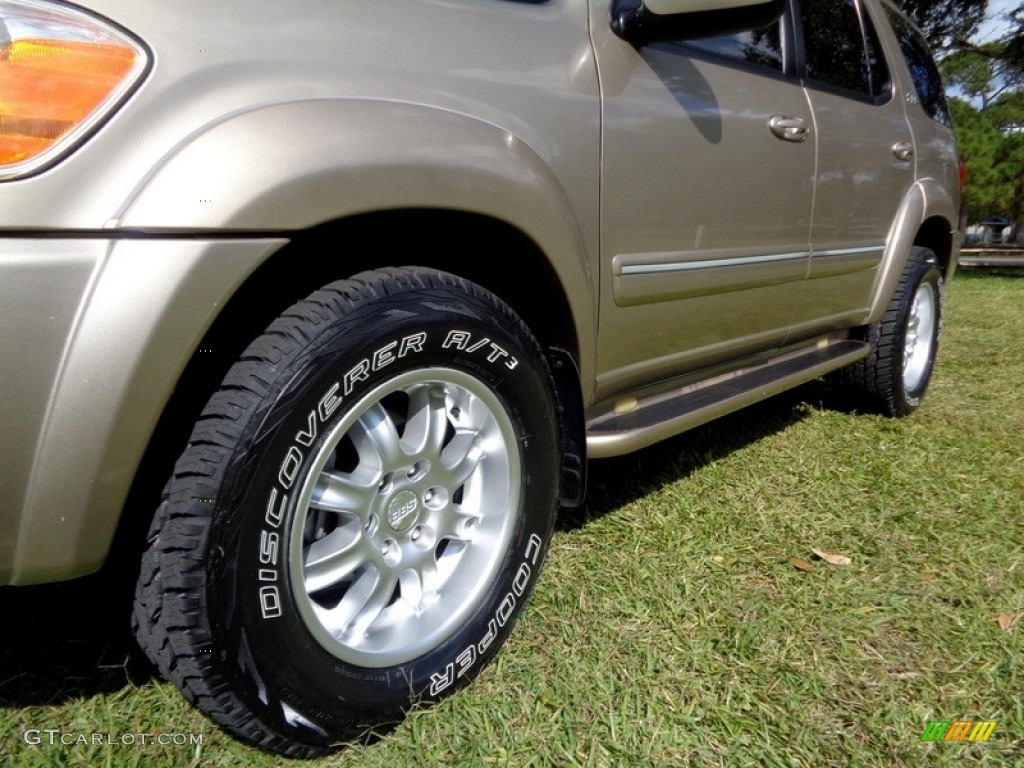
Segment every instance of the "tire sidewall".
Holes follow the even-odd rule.
[[[508,322],[483,300],[439,291],[432,301],[417,300],[415,312],[372,305],[337,319],[279,373],[246,426],[244,436],[227,467],[211,528],[210,551],[217,554],[208,568],[207,600],[214,639],[229,675],[249,707],[279,731],[309,742],[351,730],[354,721],[377,723],[398,717],[413,702],[437,698],[469,680],[501,646],[536,580],[549,538],[557,495],[558,433],[549,380],[539,351],[506,330]],[[432,367],[452,368],[476,377],[501,401],[517,435],[522,475],[518,515],[507,551],[478,609],[442,643],[418,658],[395,667],[369,668],[352,665],[329,653],[310,632],[300,615],[291,578],[288,556],[299,491],[326,436],[362,397],[400,373]]]

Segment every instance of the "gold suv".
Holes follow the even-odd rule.
[[[146,3],[133,0],[4,0],[0,8],[0,440],[0,584],[27,584],[71,578],[100,568],[118,531],[149,525],[132,620],[141,648],[192,702],[241,739],[290,756],[313,756],[401,715],[411,703],[439,698],[473,677],[505,641],[541,570],[557,507],[583,503],[587,459],[629,452],[816,377],[831,374],[891,416],[917,409],[932,372],[942,323],[943,287],[957,265],[959,168],[941,83],[920,33],[888,0],[235,0]]]

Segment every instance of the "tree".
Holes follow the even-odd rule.
[[[1007,53],[1008,43],[1000,41],[987,43],[979,46],[963,47],[944,58],[940,64],[946,85],[958,88],[971,100],[980,101],[983,110],[996,103],[1002,96],[1012,94],[1024,88],[1024,67]]]
[[[964,190],[964,202],[970,221],[978,221],[994,214],[1002,214],[1019,223],[1024,217],[1024,129],[1024,94],[1016,93],[1012,97],[986,109],[979,109],[963,99],[953,98],[950,103],[959,146],[968,168],[968,183]]]
[[[1009,59],[1022,69],[1024,69],[1024,4],[1021,4],[1017,9],[1010,13],[1010,21],[1015,25],[1015,29],[1011,30],[1006,39],[1006,54]]]
[[[900,4],[906,13],[915,21],[925,34],[934,50],[939,53],[956,49],[974,36],[980,24],[984,20],[987,8],[987,0],[901,0]]]
[[[987,0],[968,0],[961,2],[946,0],[903,0],[902,5],[923,30],[942,59],[940,64],[947,86],[959,97],[950,99],[958,143],[968,169],[968,182],[964,192],[964,203],[970,220],[978,221],[994,214],[1006,215],[1016,222],[1015,233],[1024,217],[1024,2],[1009,14],[1010,28],[1001,39],[982,43],[972,40],[988,9]]]

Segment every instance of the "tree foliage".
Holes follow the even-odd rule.
[[[970,221],[976,222],[998,213],[1018,222],[1024,219],[1024,124],[1024,94],[1018,92],[983,110],[962,99],[955,98],[950,100],[959,146],[968,168],[968,183],[964,190],[964,201]]]
[[[968,182],[963,194],[969,220],[976,222],[998,213],[1018,222],[1024,221],[1024,1],[1008,15],[1009,30],[998,40],[979,42],[973,39],[988,9],[988,0],[902,0],[902,6],[922,29],[941,58],[940,64],[946,84],[957,97],[950,101],[958,143],[968,169]]]
[[[987,6],[987,0],[901,0],[900,4],[903,9],[918,25],[925,34],[933,48],[938,52],[953,50],[974,36],[985,17]]]
[[[1007,54],[1007,43],[1000,41],[961,49],[947,56],[941,63],[942,73],[947,86],[955,86],[971,100],[980,102],[983,110],[999,102],[1001,97],[1010,95],[1024,88],[1024,62],[1018,62]]]
[[[1006,55],[1009,60],[1015,63],[1017,67],[1024,69],[1024,2],[1010,14],[1010,19],[1013,27],[1006,39]]]

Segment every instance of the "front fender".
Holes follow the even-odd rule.
[[[567,295],[580,342],[583,375],[592,370],[592,335],[595,324],[595,288],[576,212],[553,171],[531,147],[511,133],[495,125],[451,111],[409,103],[355,99],[303,100],[265,106],[232,115],[184,141],[143,183],[119,216],[119,227],[150,231],[217,231],[279,233],[299,230],[360,213],[407,208],[439,208],[472,212],[505,221],[529,236],[548,257]]]

